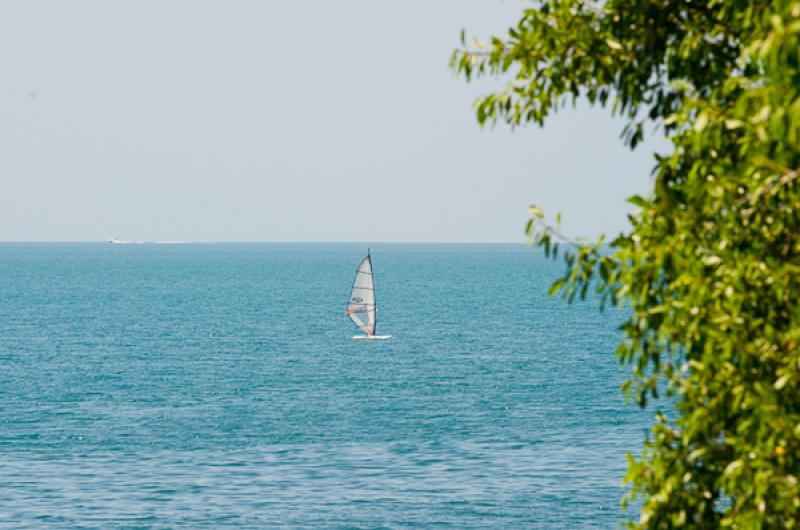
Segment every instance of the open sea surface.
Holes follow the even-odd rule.
[[[622,313],[600,312],[593,301],[569,305],[545,294],[563,266],[521,245],[372,245],[378,308],[378,333],[394,335],[390,341],[352,341],[356,330],[344,313],[354,272],[367,247],[354,244],[216,244],[145,245],[0,243],[0,528],[615,528],[626,516],[619,506],[627,452],[637,453],[651,415],[625,403],[618,387],[628,372],[614,357]]]

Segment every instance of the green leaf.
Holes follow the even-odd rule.
[[[565,283],[565,278],[560,278],[551,285],[548,291],[548,296],[552,297],[554,295],[562,289]]]
[[[650,206],[650,201],[644,198],[639,195],[634,195],[627,198],[626,201],[631,204],[638,207],[642,208],[646,208]]]
[[[539,208],[533,205],[531,205],[528,210],[530,215],[536,218],[540,219],[544,217],[544,215],[543,211]]]

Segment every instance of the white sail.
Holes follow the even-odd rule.
[[[376,319],[376,309],[372,265],[370,254],[368,254],[359,265],[357,269],[347,308],[347,314],[359,329],[363,331],[369,336],[375,335]]]

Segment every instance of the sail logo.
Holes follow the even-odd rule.
[[[351,300],[357,303],[359,303],[363,302],[363,298],[359,297],[353,297]]]

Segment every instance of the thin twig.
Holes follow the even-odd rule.
[[[539,218],[534,217],[534,223],[538,223],[540,226],[544,227],[546,231],[556,236],[559,240],[572,246],[576,249],[580,250],[587,247],[587,245],[582,245],[576,241],[565,235],[561,231]],[[591,253],[600,256],[596,251],[592,250]]]
[[[787,185],[800,176],[800,168],[793,170],[786,173],[778,179],[774,179],[764,187],[757,190],[750,198],[750,202],[753,202],[761,196],[767,193],[771,193],[777,187],[781,187]]]
[[[492,56],[496,52],[492,50],[470,50],[457,48],[455,51],[458,54],[473,56],[488,57]],[[503,52],[508,53],[514,49],[508,46]]]
[[[771,181],[761,188],[757,189],[754,193],[746,195],[739,200],[739,206],[742,206],[748,203],[752,205],[762,196],[766,194],[771,194],[776,188],[785,186],[800,177],[800,168],[789,171],[779,178],[773,178]],[[748,217],[754,212],[755,208],[753,207],[742,210],[742,214],[746,217]]]

